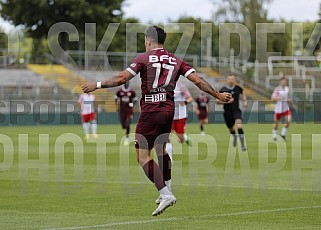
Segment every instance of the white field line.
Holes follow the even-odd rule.
[[[179,221],[187,219],[192,219],[192,218],[185,216],[181,216],[183,217],[177,217],[160,219],[140,220],[136,221],[132,221],[116,222],[96,225],[86,226],[77,226],[62,228],[53,228],[48,230],[75,230],[105,228],[120,226],[125,225],[131,225],[148,224],[158,222],[162,222]],[[217,214],[205,215],[195,217],[197,218],[209,218],[230,217],[235,216],[250,215],[261,214],[283,212],[294,211],[312,209],[321,209],[321,206],[309,206],[305,207],[301,207],[283,208],[274,209],[260,210],[247,211]]]

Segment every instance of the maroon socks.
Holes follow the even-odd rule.
[[[159,167],[163,175],[164,182],[165,181],[171,180],[171,160],[168,154],[165,155],[159,156],[158,155],[158,159]]]
[[[163,178],[162,173],[159,166],[156,164],[154,160],[149,160],[143,167],[143,169],[146,175],[155,185],[158,190],[160,190],[166,186]]]

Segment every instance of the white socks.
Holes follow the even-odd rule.
[[[184,133],[184,141],[186,142],[188,139],[188,137],[186,133]]]
[[[92,134],[96,134],[97,132],[97,123],[93,123],[91,124]]]
[[[165,181],[165,183],[170,192],[171,192],[171,180],[167,180],[169,181]]]
[[[89,134],[89,131],[91,125],[91,127],[92,134],[97,134],[97,123],[91,123],[93,124],[87,123],[83,123],[83,125],[82,123],[85,135]]]
[[[89,131],[90,123],[83,123],[83,127],[85,135],[89,134]]]
[[[287,128],[283,127],[282,131],[281,132],[281,136],[285,136],[287,132]]]
[[[281,136],[285,136],[287,132],[287,128],[283,127],[281,132]],[[273,139],[274,138],[278,137],[277,136],[277,130],[273,129],[272,130]]]
[[[168,153],[169,156],[172,162],[173,162],[173,150],[172,143],[166,143],[166,148],[165,148],[167,153]]]
[[[172,194],[166,185],[165,187],[160,190],[159,190],[161,197],[166,196],[172,195]]]

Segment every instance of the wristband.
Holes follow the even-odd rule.
[[[102,86],[101,81],[97,82],[97,86],[96,84],[97,89],[98,89],[102,88],[101,84]]]

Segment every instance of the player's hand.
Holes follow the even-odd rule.
[[[227,103],[231,103],[230,102],[233,98],[231,94],[226,92],[222,92],[224,93],[220,93],[218,96],[218,99],[223,102]]]
[[[95,82],[89,82],[84,84],[81,86],[81,87],[84,93],[89,93],[95,91],[97,88],[97,83]]]
[[[227,102],[225,103],[230,104],[234,102],[234,98],[233,97]]]

